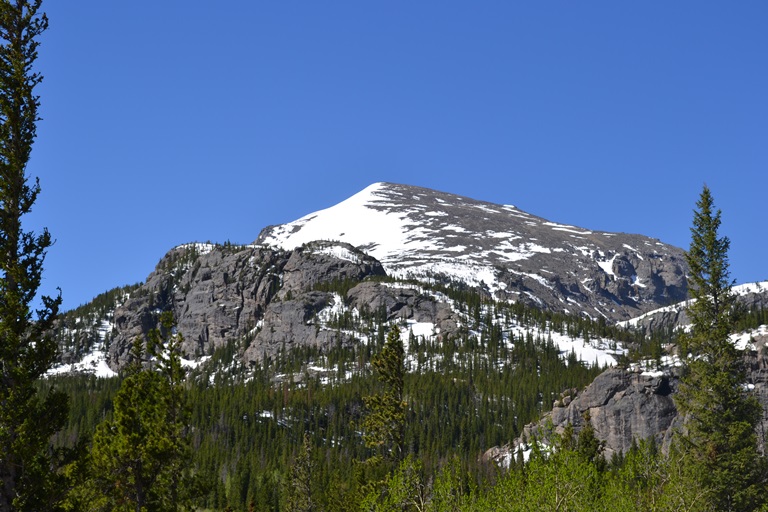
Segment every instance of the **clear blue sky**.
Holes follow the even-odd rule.
[[[768,279],[768,235],[768,1],[653,1],[647,2],[577,1],[234,1],[160,0],[43,2],[51,22],[40,49],[42,117],[29,171],[40,178],[43,191],[26,227],[47,226],[58,241],[48,254],[43,291],[62,287],[65,307],[70,309],[113,287],[144,280],[167,250],[187,241],[252,242],[265,225],[285,222],[332,205],[378,180],[412,184],[518,207],[551,220],[594,229],[646,234],[687,249],[693,206],[705,181],[723,212],[723,233],[732,238],[731,271],[738,283]]]

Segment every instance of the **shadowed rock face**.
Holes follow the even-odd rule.
[[[523,437],[527,439],[544,436],[546,426],[550,420],[556,432],[561,433],[567,424],[572,424],[576,432],[581,431],[588,416],[598,438],[605,442],[605,454],[609,459],[614,453],[627,451],[634,440],[654,438],[660,446],[666,446],[671,438],[673,427],[677,426],[677,412],[672,396],[677,389],[678,378],[675,374],[649,375],[617,368],[611,368],[600,375],[585,389],[577,394],[574,389],[556,401],[552,411],[546,414],[542,421],[526,426]]]
[[[686,303],[682,302],[674,305],[649,312],[622,325],[635,328],[647,334],[657,332],[682,328],[690,324],[686,311]],[[734,287],[738,307],[746,311],[768,309],[768,283],[763,282],[744,285]]]
[[[448,303],[435,301],[433,297],[422,294],[416,289],[411,287],[397,286],[374,282],[362,282],[348,292],[347,297],[350,306],[360,309],[367,306],[372,312],[382,307],[387,313],[388,319],[400,318],[413,320],[417,322],[426,322],[435,324],[436,330],[443,334],[455,333],[460,326],[460,322],[456,314]]]
[[[340,330],[325,328],[318,319],[319,314],[341,300],[352,309],[374,311],[383,310],[387,320],[402,319],[433,323],[441,335],[455,333],[459,327],[459,320],[449,304],[437,300],[413,287],[370,281],[369,278],[385,276],[384,269],[378,261],[349,245],[329,242],[314,242],[291,251],[262,247],[183,246],[170,251],[160,262],[145,284],[114,313],[115,334],[110,345],[108,361],[112,369],[119,370],[127,363],[132,343],[138,337],[143,338],[156,324],[160,311],[173,311],[179,332],[184,336],[182,351],[187,358],[194,358],[211,353],[231,340],[246,340],[242,360],[247,363],[275,355],[281,349],[296,346],[326,347],[340,343],[353,343],[353,335]]]

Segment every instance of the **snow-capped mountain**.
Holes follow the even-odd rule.
[[[359,328],[377,318],[427,329],[433,341],[460,335],[478,321],[437,290],[447,284],[459,289],[469,289],[504,304],[516,303],[614,323],[684,299],[686,288],[683,251],[645,236],[599,232],[548,221],[516,209],[413,186],[377,183],[339,204],[284,225],[264,228],[255,243],[247,246],[200,244],[188,244],[173,249],[161,260],[146,282],[115,300],[113,308],[99,307],[108,317],[94,316],[94,326],[81,326],[75,317],[61,334],[69,368],[92,350],[103,350],[110,368],[116,371],[126,363],[131,343],[154,326],[159,311],[172,311],[184,340],[184,356],[197,361],[234,341],[241,346],[240,360],[248,365],[274,356],[281,350],[295,346],[325,347],[363,342],[369,334]],[[610,340],[584,340],[543,326],[523,325],[508,317],[502,327],[508,335],[530,332],[536,337],[549,338],[558,346],[588,363],[610,363],[624,349]],[[106,321],[112,328],[107,334],[97,330]],[[340,323],[357,325],[341,330]]]
[[[499,298],[522,301],[547,308],[615,320],[625,320],[656,308],[683,300],[686,294],[685,264],[682,250],[645,236],[602,232],[548,221],[509,205],[499,205],[418,187],[386,183],[376,183],[335,206],[310,214],[290,223],[264,228],[255,243],[291,250],[313,240],[336,240],[355,246],[380,261],[390,276],[424,278],[441,277],[483,287]]]
[[[567,423],[581,429],[588,410],[597,436],[606,443],[606,454],[626,451],[636,436],[656,438],[663,447],[678,418],[672,397],[677,385],[677,358],[673,352],[648,359],[645,332],[668,332],[671,327],[685,327],[686,267],[682,250],[644,236],[602,232],[551,222],[514,208],[412,186],[377,183],[339,204],[284,225],[266,227],[252,245],[185,244],[168,252],[143,284],[113,290],[63,317],[56,332],[62,349],[62,363],[48,375],[73,372],[112,376],[128,363],[131,345],[156,327],[159,313],[171,310],[183,339],[184,365],[198,367],[190,377],[215,383],[249,379],[260,369],[269,368],[271,382],[298,385],[310,378],[331,385],[354,382],[369,372],[366,353],[392,329],[400,329],[408,372],[470,371],[470,367],[505,373],[523,365],[510,354],[532,348],[570,369],[580,362],[593,368],[610,367],[585,389],[574,388],[535,397],[543,410],[553,405],[545,424],[561,428]],[[757,315],[732,339],[749,360],[749,382],[768,408],[768,363],[763,355],[768,344],[768,329]],[[762,312],[768,306],[768,281],[734,288],[746,310]],[[489,450],[488,457],[507,462],[526,441],[520,439],[514,444]],[[527,436],[539,433],[540,422],[525,427]],[[762,431],[768,430],[768,415],[763,420]]]

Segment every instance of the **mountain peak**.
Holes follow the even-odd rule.
[[[391,276],[461,280],[473,286],[483,287],[498,298],[521,300],[560,310],[582,310],[594,318],[601,316],[614,320],[626,319],[656,307],[684,299],[686,291],[683,251],[645,236],[601,232],[548,221],[509,205],[500,205],[420,187],[382,182],[373,184],[338,204],[286,224],[264,228],[256,242],[289,250],[315,240],[335,240],[351,244],[379,260]]]

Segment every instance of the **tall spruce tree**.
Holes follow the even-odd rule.
[[[363,440],[366,447],[372,450],[373,454],[358,467],[358,501],[362,504],[361,508],[380,509],[381,503],[375,504],[386,495],[393,474],[404,456],[405,421],[404,382],[405,371],[404,360],[404,349],[398,326],[394,325],[389,330],[382,348],[371,360],[371,366],[381,386],[377,393],[363,397],[366,411],[362,423]]]
[[[404,384],[405,369],[404,362],[404,349],[399,329],[396,325],[391,327],[381,351],[372,358],[371,365],[384,388],[379,393],[363,398],[367,410],[367,414],[363,422],[363,436],[366,446],[375,450],[379,456],[386,460],[397,462],[401,461],[404,456],[405,419]]]
[[[765,482],[765,463],[758,453],[755,429],[761,415],[761,409],[756,398],[745,389],[746,374],[743,356],[728,339],[732,328],[735,299],[732,293],[728,259],[729,239],[719,234],[721,211],[715,209],[711,191],[705,185],[694,213],[691,245],[686,257],[690,269],[689,284],[691,301],[687,311],[692,323],[692,329],[686,340],[690,355],[675,403],[686,418],[680,448],[686,455],[685,461],[696,469],[688,474],[700,475],[698,485],[708,490],[712,506],[718,510],[756,510],[765,501],[760,491]]]
[[[67,399],[62,393],[48,392],[43,397],[37,393],[35,383],[54,363],[57,349],[55,341],[48,335],[62,298],[42,297],[35,313],[33,303],[40,287],[45,255],[53,240],[47,230],[39,234],[23,230],[22,219],[31,209],[40,191],[39,182],[29,183],[26,172],[36,134],[39,100],[34,91],[43,77],[32,69],[37,57],[38,38],[48,25],[47,16],[40,12],[41,0],[1,0],[0,6],[0,164],[0,380],[0,511],[41,511],[53,509],[59,485],[55,481],[54,462],[50,445],[50,437],[63,426],[67,416]]]
[[[309,434],[307,431],[304,435],[302,447],[297,454],[291,466],[288,486],[286,490],[287,494],[286,504],[285,508],[286,512],[312,512],[317,509],[312,496],[312,481],[314,465],[312,458],[312,442]]]

